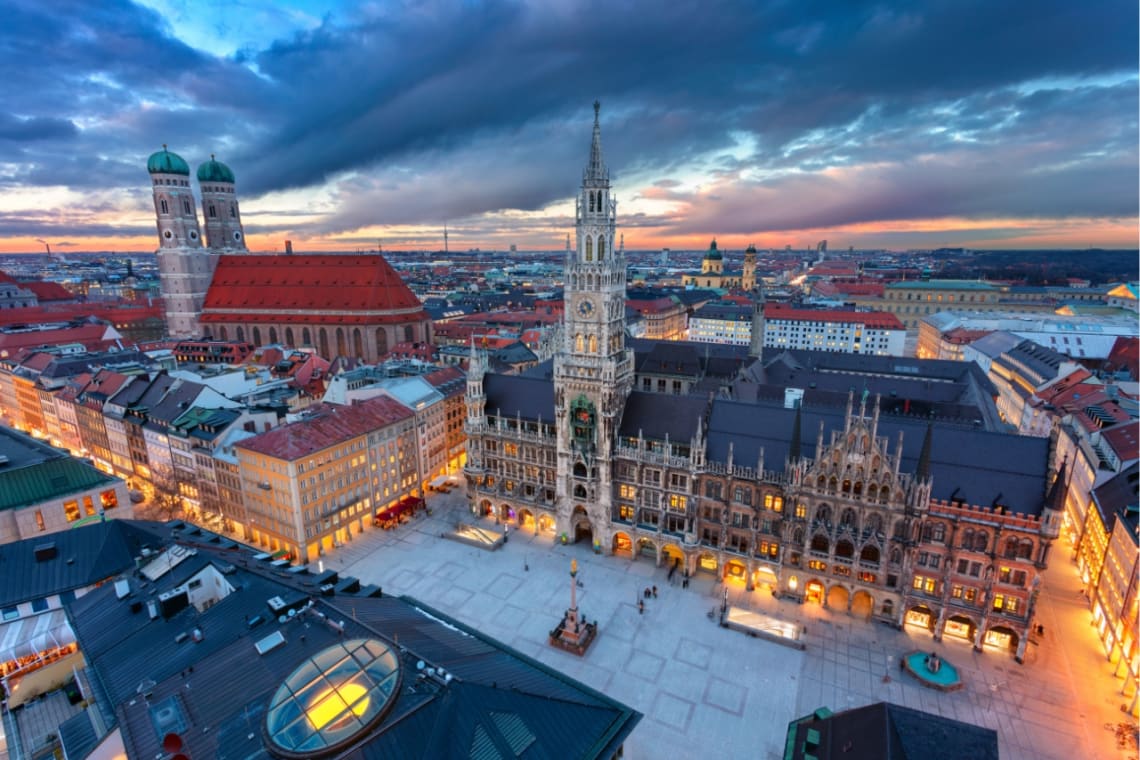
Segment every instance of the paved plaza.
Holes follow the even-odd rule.
[[[429,497],[433,516],[418,518],[394,531],[370,531],[325,558],[324,566],[382,586],[385,593],[410,595],[639,710],[645,716],[626,743],[627,757],[782,757],[787,722],[824,705],[835,711],[885,700],[998,730],[1002,759],[1134,758],[1135,750],[1119,749],[1113,729],[1132,720],[1119,710],[1120,697],[1080,596],[1080,584],[1069,562],[1058,552],[1047,579],[1051,592],[1042,596],[1041,619],[1047,628],[1044,638],[1029,647],[1025,666],[1001,652],[975,653],[965,641],[934,642],[928,634],[860,621],[813,606],[775,600],[769,593],[728,584],[729,603],[805,625],[807,649],[802,652],[720,627],[708,616],[722,601],[725,587],[709,575],[694,579],[687,590],[666,581],[666,570],[649,562],[596,554],[586,545],[555,546],[549,538],[511,531],[509,542],[494,552],[440,538],[459,521],[470,519],[461,492]],[[579,560],[579,611],[600,626],[599,638],[582,658],[549,647],[546,637],[569,605],[571,557]],[[962,691],[945,694],[921,687],[897,667],[900,655],[915,649],[936,651],[959,667],[966,684]],[[639,613],[637,604],[644,588],[657,585],[659,594]]]

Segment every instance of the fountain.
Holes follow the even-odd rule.
[[[900,661],[900,667],[920,681],[924,686],[946,692],[954,691],[963,688],[964,684],[956,667],[934,652],[914,651],[903,656]]]

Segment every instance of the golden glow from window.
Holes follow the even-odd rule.
[[[342,685],[339,689],[330,688],[325,690],[307,710],[306,714],[313,727],[318,731],[335,721],[339,722],[348,717],[349,712],[358,717],[366,712],[370,701],[365,688],[356,682]],[[340,727],[333,725],[334,729]]]

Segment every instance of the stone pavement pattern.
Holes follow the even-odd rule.
[[[325,566],[382,586],[385,593],[410,595],[639,710],[645,716],[626,743],[627,758],[674,757],[780,758],[788,721],[824,705],[835,711],[885,700],[998,730],[1002,759],[1132,758],[1136,753],[1117,750],[1114,734],[1104,727],[1127,719],[1111,698],[1114,686],[1107,663],[1090,648],[1083,659],[1058,644],[1057,631],[1066,623],[1087,627],[1088,614],[1074,592],[1068,608],[1044,602],[1047,633],[1040,645],[1031,645],[1024,667],[1002,652],[975,653],[966,642],[933,642],[929,635],[858,621],[816,607],[778,601],[766,592],[729,585],[729,602],[805,624],[807,649],[801,652],[716,626],[707,615],[720,604],[725,588],[710,577],[695,578],[688,590],[666,583],[666,570],[649,562],[594,554],[587,545],[554,546],[550,539],[512,531],[509,542],[494,553],[440,538],[442,532],[469,518],[460,493],[431,497],[434,513],[390,532],[369,531],[325,558]],[[599,620],[599,637],[582,659],[548,646],[546,638],[569,604],[570,558],[579,562],[579,610],[589,621]],[[947,695],[921,687],[898,669],[899,656],[914,649],[936,650],[960,668],[967,688]],[[644,615],[636,609],[644,587],[658,585],[659,598],[647,600]],[[1063,567],[1049,573],[1065,578]]]

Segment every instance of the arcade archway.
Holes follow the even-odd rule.
[[[874,600],[870,593],[864,590],[859,590],[853,595],[851,603],[851,612],[853,616],[863,619],[868,619],[872,615],[874,608]]]

